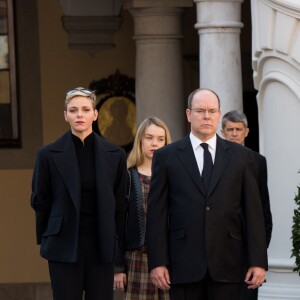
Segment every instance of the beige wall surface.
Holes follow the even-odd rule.
[[[49,143],[56,139],[68,129],[63,117],[63,108],[65,92],[70,89],[79,86],[87,87],[91,81],[107,77],[119,69],[121,73],[134,77],[135,71],[135,46],[133,38],[134,30],[133,18],[128,11],[121,11],[122,20],[119,31],[115,33],[114,38],[115,47],[100,51],[92,57],[87,53],[68,49],[68,35],[64,28],[61,20],[63,13],[58,1],[49,0],[37,1],[38,7],[40,62],[43,145]],[[30,206],[31,181],[32,169],[17,169],[11,170],[1,169],[0,174],[1,195],[0,208],[1,213],[0,224],[1,243],[0,250],[0,283],[10,283],[45,282],[49,281],[47,262],[39,256],[39,248],[36,244],[35,237],[35,226],[34,213]],[[193,27],[196,12],[192,9],[188,9],[183,18],[183,55],[194,56],[198,54],[198,36]],[[183,60],[185,65],[186,79],[185,85],[189,91],[197,86],[198,79],[197,70],[190,69],[189,62]]]
[[[110,49],[103,50],[99,52],[93,57],[87,53],[69,49],[68,44],[68,34],[63,28],[61,19],[63,13],[58,1],[46,0],[42,1],[38,1],[39,23],[40,51],[41,78],[42,103],[44,138],[44,143],[48,143],[54,140],[68,128],[63,117],[63,107],[65,92],[70,89],[80,86],[87,87],[92,80],[97,80],[108,76],[114,73],[118,68],[120,72],[129,76],[134,76],[135,68],[135,47],[133,39],[133,20],[128,11],[122,11],[122,20],[119,31],[115,33],[114,38],[115,47]]]
[[[61,19],[63,13],[58,1],[48,0],[38,1],[40,56],[42,117],[43,123],[43,143],[47,145],[69,129],[63,118],[63,107],[65,92],[70,89],[79,86],[87,87],[92,80],[98,80],[115,73],[116,69],[129,76],[134,76],[135,46],[132,38],[133,32],[133,21],[128,11],[122,11],[122,20],[119,31],[114,36],[115,47],[99,52],[93,58],[88,53],[71,50],[68,46],[68,34],[64,31]],[[39,249],[35,241],[35,234],[34,213],[29,204],[31,189],[32,170],[0,170],[1,199],[0,204],[1,217],[0,222],[0,235],[1,239],[0,254],[0,283],[42,282],[49,281],[47,262],[39,256]]]
[[[121,11],[122,20],[119,31],[115,33],[114,38],[115,47],[101,51],[92,57],[87,53],[68,49],[68,33],[63,29],[62,20],[63,13],[58,1],[49,0],[37,1],[38,7],[41,86],[42,121],[43,144],[51,143],[68,129],[63,117],[63,107],[65,92],[70,89],[79,86],[87,87],[91,81],[107,77],[119,69],[121,73],[134,77],[135,71],[135,46],[133,38],[134,30],[133,18],[128,11]],[[0,206],[1,217],[0,222],[0,235],[1,239],[0,254],[0,283],[44,282],[49,280],[47,262],[39,256],[39,248],[35,242],[35,236],[34,213],[30,206],[29,201],[31,190],[31,184],[32,170],[7,170],[1,169],[0,174],[1,197]],[[198,51],[199,45],[198,34],[194,28],[196,20],[195,7],[186,10],[183,16],[183,53],[185,97],[192,90],[198,87]]]
[[[30,206],[30,193],[32,170],[0,170],[1,193],[0,210],[1,214],[0,223],[0,235],[1,239],[0,254],[0,283],[33,282],[39,282],[48,281],[47,267],[46,262],[39,257],[39,249],[35,242],[34,219],[34,213]]]

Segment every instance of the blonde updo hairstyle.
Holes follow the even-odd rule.
[[[94,111],[96,108],[96,97],[95,92],[88,89],[86,89],[82,87],[78,87],[71,90],[70,90],[66,93],[66,97],[64,105],[64,111],[67,111],[67,107],[68,105],[74,97],[79,96],[85,97],[91,100],[92,106]]]

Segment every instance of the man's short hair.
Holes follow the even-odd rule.
[[[217,93],[212,90],[208,88],[199,88],[197,89],[193,91],[192,91],[188,97],[188,107],[186,108],[191,109],[192,109],[192,103],[194,95],[200,91],[208,91],[215,95],[218,101],[218,106],[219,106],[218,108],[220,109],[220,99]]]
[[[242,112],[241,111],[233,110],[234,111],[230,111],[225,114],[222,119],[222,129],[224,129],[226,125],[226,122],[242,122],[247,129],[248,127],[248,123],[246,115]]]

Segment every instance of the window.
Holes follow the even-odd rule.
[[[15,51],[14,19],[13,10],[13,0],[0,0],[0,147],[10,147],[19,146],[18,114],[17,105],[17,95],[16,74]]]
[[[6,90],[10,97],[0,96],[0,114],[4,112],[3,106],[7,106],[9,111],[6,115],[9,121],[2,122],[2,114],[0,117],[0,125],[5,124],[6,128],[10,127],[10,133],[9,138],[0,135],[0,169],[24,169],[33,168],[37,150],[42,144],[42,123],[41,104],[40,75],[39,50],[38,19],[37,0],[16,1],[12,0],[0,0],[0,34],[5,41],[3,36],[7,36],[7,55],[0,54],[3,66],[6,64],[5,68],[0,69],[0,72],[6,72],[9,84],[6,85]],[[10,45],[15,43],[17,51]],[[0,85],[0,92],[4,88]],[[15,40],[10,35],[14,36]]]

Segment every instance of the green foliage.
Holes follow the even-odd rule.
[[[293,221],[292,230],[292,238],[291,236],[293,247],[291,257],[295,257],[295,261],[296,267],[292,270],[298,273],[300,277],[300,188],[298,185],[298,193],[295,197],[294,199],[297,207],[294,211]]]

